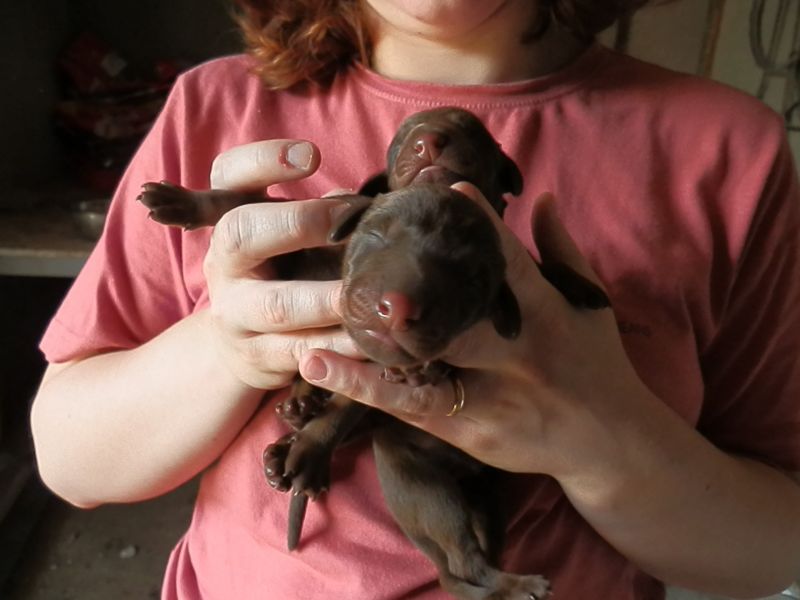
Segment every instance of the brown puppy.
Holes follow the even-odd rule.
[[[351,207],[330,234],[333,241],[350,237],[343,259],[335,249],[313,250],[278,258],[276,268],[282,278],[344,279],[343,310],[345,328],[369,358],[387,367],[385,378],[414,385],[437,384],[450,368],[436,360],[454,337],[480,320],[488,317],[502,337],[514,338],[520,329],[519,307],[504,277],[505,265],[497,233],[487,215],[467,197],[448,188],[450,183],[466,179],[479,187],[498,213],[503,213],[503,193],[520,193],[522,184],[520,173],[476,117],[465,111],[447,108],[416,114],[402,124],[388,150],[388,172],[365,185],[364,194],[393,190],[377,197],[348,196]],[[459,598],[537,599],[548,596],[548,584],[541,577],[506,574],[492,567],[502,525],[491,520],[492,509],[486,506],[485,483],[478,485],[480,495],[469,492],[493,471],[458,450],[421,431],[386,416],[373,432],[376,463],[387,504],[410,539],[436,563],[443,587]],[[265,449],[265,471],[270,484],[280,490],[294,489],[289,531],[289,547],[297,545],[306,501],[329,487],[328,468],[332,452],[369,409],[348,399],[299,384],[290,400],[279,406],[279,414],[299,430]],[[214,224],[225,211],[240,204],[264,200],[263,196],[214,191],[194,193],[168,184],[146,184],[141,198],[158,222],[189,227]],[[567,268],[556,266],[542,271],[575,305],[593,308],[609,305],[602,291]]]

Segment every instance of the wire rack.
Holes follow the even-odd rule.
[[[787,129],[791,131],[800,131],[800,0],[753,0],[750,16],[749,34],[751,51],[755,61],[762,73],[756,93],[757,98],[765,99],[770,88],[777,81],[778,85],[783,85],[782,99],[780,109],[783,114]],[[771,12],[772,19],[767,18]]]

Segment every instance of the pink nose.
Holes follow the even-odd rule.
[[[409,321],[413,321],[419,317],[419,311],[410,298],[401,292],[389,291],[382,295],[376,307],[376,310],[381,319],[385,322],[389,329],[399,331],[407,330],[409,326]]]
[[[414,144],[414,152],[421,158],[432,162],[436,160],[441,154],[442,149],[447,145],[447,137],[441,134],[433,132],[422,132],[417,137]]]

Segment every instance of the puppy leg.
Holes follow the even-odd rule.
[[[367,406],[354,402],[343,396],[334,394],[324,410],[298,431],[286,435],[266,448],[263,455],[265,474],[270,485],[281,491],[293,490],[314,497],[329,487],[329,465],[332,452],[336,447],[353,429],[368,410]]]
[[[330,485],[330,464],[333,451],[353,430],[370,409],[365,405],[358,403],[338,394],[334,394],[322,412],[309,421],[299,431],[288,434],[266,448],[263,455],[264,471],[269,484],[280,491],[293,491],[290,507],[287,543],[289,549],[293,550],[299,541],[308,498],[315,499],[321,493],[328,490]]]
[[[405,426],[393,425],[375,432],[374,444],[376,464],[386,502],[403,531],[436,565],[442,587],[459,600],[540,600],[549,597],[549,583],[539,575],[516,575],[499,571],[490,564],[488,557],[491,534],[487,529],[487,518],[479,512],[479,503],[471,503],[463,491],[459,475],[471,475],[471,470],[483,468],[451,446],[440,452],[439,443],[429,436],[425,439]]]
[[[168,182],[148,182],[143,185],[141,194],[136,199],[150,209],[149,216],[155,221],[165,225],[176,226],[189,230],[205,226],[214,226],[223,214],[236,207],[266,200],[263,193],[249,193],[221,190],[194,191]]]

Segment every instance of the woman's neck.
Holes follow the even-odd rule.
[[[373,41],[371,68],[384,76],[394,79],[461,85],[487,84],[517,81],[539,77],[556,71],[573,62],[587,47],[568,33],[552,25],[541,38],[529,42],[522,41],[530,31],[534,15],[529,11],[524,14],[499,12],[470,30],[450,35],[418,28],[397,26],[371,10],[370,19]]]

